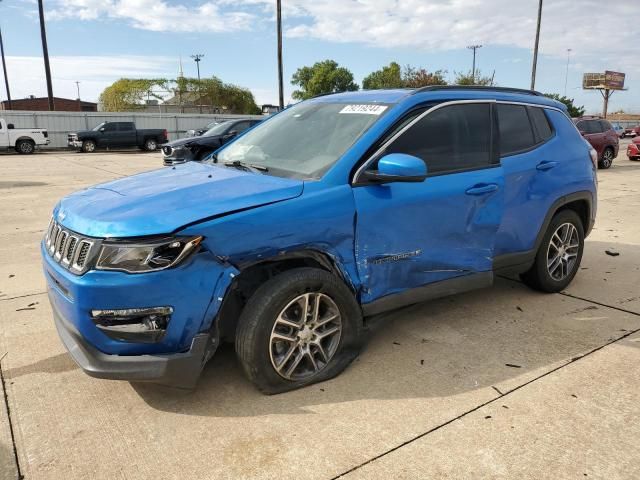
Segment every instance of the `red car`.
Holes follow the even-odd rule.
[[[573,120],[576,126],[580,132],[596,151],[598,155],[598,167],[604,169],[610,168],[618,153],[619,145],[619,140],[618,135],[608,121],[603,119],[591,117],[582,117]]]
[[[632,142],[628,145],[627,150],[627,155],[630,160],[640,160],[640,137],[637,137],[632,140]]]
[[[620,138],[624,138],[628,136],[631,137],[635,137],[640,136],[640,125],[638,126],[625,128]]]

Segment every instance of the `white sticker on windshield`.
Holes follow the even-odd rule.
[[[347,105],[338,113],[343,114],[360,114],[379,115],[384,112],[388,107],[384,105],[358,104],[360,105]]]

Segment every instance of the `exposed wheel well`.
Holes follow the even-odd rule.
[[[585,200],[576,200],[569,203],[563,205],[557,210],[556,214],[563,210],[572,210],[576,212],[580,218],[586,236],[589,227],[590,221],[590,208],[589,203]]]
[[[24,142],[22,141],[27,141],[35,145],[35,141],[30,137],[18,137],[20,138],[16,139],[15,146],[17,147],[19,143]]]
[[[236,277],[231,285],[222,305],[217,319],[220,338],[224,341],[233,341],[238,319],[248,300],[260,286],[275,276],[289,270],[306,267],[316,268],[328,271],[342,278],[340,271],[330,257],[320,252],[299,252],[286,257],[268,260],[247,266]]]

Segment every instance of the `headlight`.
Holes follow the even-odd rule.
[[[105,241],[102,246],[96,265],[97,270],[117,270],[132,273],[141,273],[165,269],[175,266],[184,260],[197,249],[203,238],[204,237],[178,237],[139,243],[111,242]]]

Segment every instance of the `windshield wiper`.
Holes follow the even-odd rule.
[[[267,172],[270,170],[266,166],[251,164],[243,162],[238,160],[226,162],[225,161],[224,165],[241,169],[248,171],[259,172]]]

